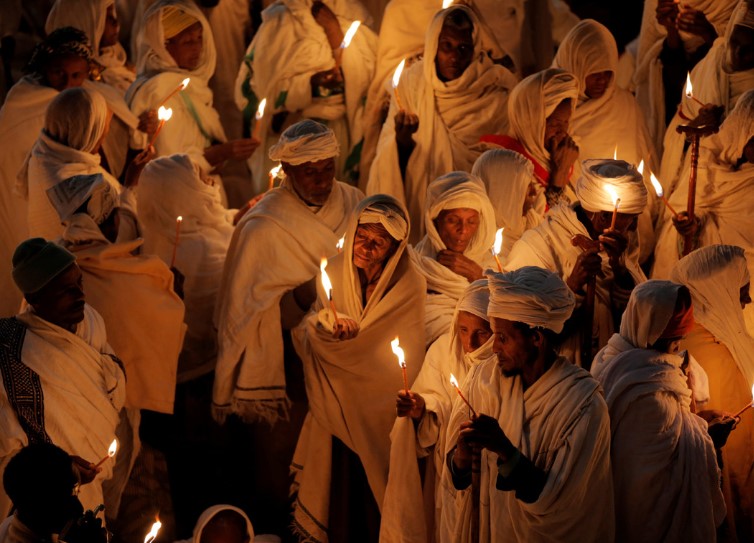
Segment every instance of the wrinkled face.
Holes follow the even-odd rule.
[[[745,71],[754,68],[754,30],[739,25],[735,25],[730,37],[728,46],[729,52],[730,67],[735,72]]]
[[[569,124],[572,113],[571,103],[570,99],[561,102],[550,115],[546,118],[544,142],[547,149],[551,151],[551,145],[553,140],[558,141],[568,134]]]
[[[746,305],[750,304],[752,301],[750,294],[750,282],[741,287],[740,292],[740,301],[742,309],[745,309]]]
[[[499,368],[505,377],[510,377],[521,374],[524,368],[533,364],[538,355],[538,347],[534,345],[531,336],[527,336],[523,331],[516,327],[512,321],[493,317],[490,323],[494,339],[493,350],[497,357]]]
[[[83,320],[84,314],[85,298],[83,288],[83,276],[78,266],[74,263],[52,280],[36,293],[26,295],[27,300],[39,317],[62,328],[71,331],[75,330],[77,324]]]
[[[384,266],[385,261],[394,253],[398,243],[387,231],[381,224],[362,224],[357,227],[354,239],[353,262],[356,268],[365,270],[374,268],[376,266]]]
[[[608,70],[591,74],[586,77],[585,82],[585,93],[589,98],[594,99],[602,97],[605,93],[609,86],[613,76],[613,72]]]
[[[466,311],[459,311],[457,324],[458,326],[458,333],[464,353],[468,354],[478,349],[487,342],[492,335],[492,330],[488,321]]]
[[[86,59],[73,55],[63,55],[61,56],[53,56],[46,65],[44,71],[43,76],[47,86],[51,87],[58,91],[62,91],[69,88],[79,87],[89,78],[89,65]]]
[[[120,27],[118,22],[115,4],[111,4],[107,9],[104,30],[100,40],[100,48],[116,45],[118,43]]]
[[[197,22],[172,38],[165,42],[165,47],[178,66],[182,69],[191,71],[197,68],[199,64],[203,50],[203,29],[201,23]]]
[[[329,197],[333,186],[336,167],[334,158],[329,158],[324,160],[304,163],[296,166],[286,163],[282,164],[283,170],[290,180],[294,189],[301,199],[311,205],[323,205]]]
[[[436,71],[439,79],[445,82],[451,81],[460,77],[470,64],[473,57],[474,49],[472,33],[471,28],[467,31],[460,31],[454,27],[443,25],[438,41],[438,47],[435,62]]]
[[[473,209],[467,208],[454,208],[442,210],[434,221],[435,226],[441,239],[450,252],[464,253],[479,228],[480,221],[479,212]]]
[[[638,224],[638,214],[628,214],[618,212],[616,218],[615,230],[626,236],[629,232],[636,231]],[[597,233],[602,233],[605,229],[609,229],[611,225],[613,212],[611,211],[603,211],[592,214],[591,219],[593,227]]]

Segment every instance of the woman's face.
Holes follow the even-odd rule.
[[[51,57],[44,69],[43,76],[47,86],[51,87],[58,91],[62,91],[71,88],[79,87],[89,78],[89,64],[86,59],[75,55],[59,55]]]
[[[115,7],[115,4],[111,4],[107,9],[104,31],[100,39],[100,48],[116,45],[118,42],[120,28]]]
[[[448,250],[463,254],[479,228],[480,221],[479,212],[476,210],[468,208],[454,208],[442,210],[438,215],[434,222],[439,235]]]
[[[587,76],[585,80],[585,95],[591,99],[597,99],[602,97],[608,89],[613,76],[613,72],[608,70],[608,71],[597,72]]]
[[[457,323],[458,333],[464,353],[468,354],[476,350],[486,343],[492,335],[492,331],[488,321],[466,311],[459,311],[457,319]]]
[[[197,22],[165,42],[165,47],[176,63],[182,69],[190,71],[196,69],[199,64],[203,50],[203,29],[201,23]]]
[[[735,25],[730,37],[728,46],[729,48],[730,68],[735,72],[745,71],[754,68],[754,30],[739,25]]]
[[[388,257],[394,253],[398,243],[387,231],[381,224],[376,223],[374,224],[362,224],[357,227],[354,239],[353,258],[353,262],[356,268],[365,270],[374,268],[376,266],[383,266]]]
[[[454,80],[461,76],[471,63],[473,57],[474,49],[473,39],[471,30],[464,32],[460,31],[455,28],[444,25],[438,39],[438,47],[435,59],[435,64],[438,77],[441,81],[446,82]]]
[[[562,101],[546,119],[544,142],[546,148],[550,149],[553,142],[561,141],[568,133],[570,119],[572,114],[571,101],[568,99]]]

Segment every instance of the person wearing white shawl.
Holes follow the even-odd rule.
[[[662,147],[667,125],[674,115],[687,73],[707,54],[716,37],[724,35],[726,27],[739,0],[689,0],[682,5],[666,0],[645,0],[639,39],[635,73],[633,79],[637,100],[644,115],[653,147],[653,154],[658,160],[662,155]]]
[[[446,523],[452,523],[449,519],[453,518],[455,490],[440,478],[445,460],[445,436],[452,406],[457,394],[449,379],[452,374],[462,384],[471,368],[492,356],[492,335],[487,314],[489,288],[486,278],[471,283],[458,302],[450,332],[443,335],[429,348],[420,372],[409,391],[400,391],[396,404],[398,416],[391,432],[391,456],[389,477],[384,499],[380,538],[381,543],[440,541],[441,515]],[[427,467],[422,472],[417,461],[427,457]]]
[[[82,273],[75,263],[75,256],[58,245],[40,238],[33,238],[20,244],[13,256],[13,277],[29,304],[16,317],[0,320],[0,361],[3,386],[0,395],[4,422],[0,429],[0,465],[4,466],[12,455],[28,443],[42,441],[52,442],[70,453],[94,462],[106,455],[109,446],[116,434],[120,413],[125,401],[125,377],[119,361],[108,344],[103,320],[93,308],[86,304],[81,284]],[[85,509],[92,509],[103,502],[103,482],[112,477],[115,461],[102,464],[102,471],[92,483],[81,486],[79,497]],[[5,517],[11,505],[3,491],[0,500],[0,510]]]
[[[371,27],[372,17],[358,0],[278,0],[262,12],[262,23],[249,46],[237,79],[237,105],[246,111],[246,116],[259,132],[263,143],[252,157],[250,165],[254,178],[255,193],[266,190],[268,170],[275,165],[266,158],[267,150],[276,140],[282,129],[303,118],[316,119],[327,124],[336,134],[343,153],[337,161],[337,176],[351,183],[358,181],[358,169],[363,137],[362,121],[367,91],[374,74],[377,38]],[[361,22],[348,47],[342,48],[344,35],[355,21]],[[267,99],[264,117],[257,121],[252,120],[258,105],[263,99]]]
[[[483,270],[494,264],[491,250],[494,240],[495,216],[480,178],[464,172],[451,172],[435,180],[427,186],[426,207],[424,213],[425,237],[414,247],[409,248],[409,255],[420,273],[425,277],[427,284],[425,336],[428,345],[449,330],[457,302],[470,283],[483,277]]]
[[[490,297],[488,313],[493,334],[493,356],[472,367],[462,387],[463,394],[478,415],[469,418],[469,409],[459,398],[455,401],[448,426],[444,480],[459,490],[456,501],[458,512],[456,522],[444,525],[441,540],[471,542],[472,505],[471,474],[472,447],[481,452],[481,467],[479,507],[479,542],[511,541],[610,542],[615,537],[608,412],[598,384],[589,373],[555,354],[554,342],[574,308],[574,295],[556,274],[537,267],[526,267],[506,274],[488,273]]]
[[[508,92],[516,84],[516,78],[507,68],[494,64],[483,48],[481,26],[476,14],[464,5],[453,5],[435,15],[426,35],[423,59],[405,70],[396,91],[400,97],[401,106],[392,98],[389,112],[381,133],[367,188],[367,194],[380,193],[390,194],[406,203],[411,219],[413,244],[425,235],[423,216],[427,187],[430,182],[450,171],[469,171],[480,153],[479,138],[485,134],[506,130]]]
[[[144,239],[143,251],[147,254],[156,255],[166,264],[176,267],[184,277],[183,290],[188,328],[179,364],[178,381],[182,382],[205,375],[214,369],[217,352],[217,334],[212,322],[226,256],[233,232],[232,222],[235,210],[228,210],[222,204],[219,189],[186,154],[178,154],[153,160],[144,169],[138,186],[139,204],[138,211]],[[179,215],[182,219],[178,234],[176,221]],[[175,249],[175,261],[171,258]]]
[[[666,281],[650,280],[634,289],[623,317],[620,331],[596,357],[592,372],[602,385],[610,414],[611,436],[611,455],[615,496],[616,540],[628,542],[659,541],[689,541],[702,543],[716,540],[716,529],[724,519],[725,510],[714,444],[706,421],[694,413],[692,395],[683,367],[685,358],[678,355],[679,343],[693,326],[693,309],[689,290],[684,286]]]
[[[335,325],[328,294],[320,284],[317,300],[310,313],[293,332],[294,343],[304,366],[309,410],[293,460],[295,498],[293,527],[296,532],[319,542],[373,541],[378,531],[379,516],[387,483],[390,452],[390,431],[395,419],[394,394],[401,382],[400,369],[390,344],[397,337],[405,354],[408,382],[412,384],[422,365],[425,344],[422,331],[425,282],[406,253],[409,224],[406,208],[390,195],[374,195],[362,201],[351,215],[346,232],[344,250],[329,261],[327,271],[332,283],[331,295],[341,323]]]
[[[539,225],[544,219],[546,200],[543,192],[537,190],[533,165],[526,157],[514,151],[506,149],[491,149],[484,152],[475,162],[471,172],[484,182],[490,202],[494,208],[497,228],[503,228],[503,244],[499,257],[503,265],[511,249],[525,231]]]
[[[255,536],[253,527],[246,513],[237,507],[225,504],[216,504],[203,511],[197,520],[192,537],[175,543],[200,543],[210,541],[221,541],[225,543],[253,543],[261,539]]]
[[[754,7],[749,7],[747,0],[741,0],[730,19],[724,36],[717,39],[708,54],[691,70],[690,79],[693,85],[693,95],[683,92],[678,110],[670,122],[664,138],[660,179],[667,194],[671,195],[681,186],[687,183],[687,178],[680,175],[690,165],[690,154],[684,134],[677,133],[676,127],[688,124],[695,126],[713,125],[719,126],[721,120],[731,113],[742,94],[754,87],[754,56],[749,52],[754,46]]]
[[[693,302],[696,325],[681,343],[681,348],[687,349],[698,360],[709,376],[710,398],[707,408],[731,414],[752,401],[750,385],[754,383],[754,339],[745,329],[742,307],[752,302],[749,294],[750,276],[744,251],[739,247],[727,245],[713,245],[695,251],[679,261],[672,270],[671,279],[688,287]],[[722,452],[722,488],[728,512],[723,541],[751,541],[754,537],[754,495],[751,490],[754,467],[754,418],[746,414],[739,419]]]
[[[580,364],[587,365],[592,359],[583,360],[578,346],[590,343],[581,342],[583,333],[592,334],[591,349],[593,353],[603,346],[615,331],[614,315],[621,315],[633,286],[647,280],[638,263],[638,245],[635,234],[638,217],[646,207],[647,191],[641,176],[633,166],[622,160],[585,160],[582,165],[582,175],[576,185],[575,192],[580,202],[569,206],[561,205],[550,210],[542,224],[525,232],[509,253],[504,269],[509,270],[532,265],[539,266],[557,273],[577,296],[577,305],[583,308],[588,282],[593,278],[597,281],[593,316],[584,317],[584,310],[579,311],[579,318],[570,323],[561,350],[563,355]],[[614,204],[606,186],[617,192],[620,202],[616,217],[615,228],[611,228]],[[591,321],[593,326],[592,330],[584,331],[582,323]]]
[[[172,118],[164,123],[154,143],[158,157],[186,152],[207,174],[227,160],[246,160],[258,145],[258,141],[248,138],[227,141],[218,113],[212,106],[213,94],[207,83],[215,71],[216,55],[212,33],[206,18],[195,4],[188,0],[157,0],[145,11],[138,41],[137,70],[138,77],[126,93],[126,100],[135,114],[158,108],[169,97],[164,106],[172,110]],[[171,96],[187,77],[187,87]]]
[[[571,197],[567,190],[573,169],[573,164],[578,157],[578,147],[569,134],[569,122],[577,102],[579,83],[574,75],[559,69],[549,68],[525,78],[511,92],[507,110],[510,131],[500,130],[487,132],[480,140],[485,144],[515,151],[526,157],[534,166],[534,174],[540,186],[539,191],[545,193],[548,204],[552,206],[562,201],[570,201]]]

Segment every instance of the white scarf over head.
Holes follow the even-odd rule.
[[[642,175],[636,170],[634,166],[622,160],[602,159],[583,160],[582,175],[576,184],[575,191],[576,195],[584,209],[591,212],[604,211],[614,211],[615,205],[610,189],[612,189],[620,200],[618,207],[619,212],[629,214],[641,214],[646,207],[648,193],[643,181]]]
[[[218,504],[210,507],[203,511],[198,519],[193,532],[192,543],[201,543],[202,535],[204,529],[211,520],[218,514],[224,511],[233,511],[240,515],[244,520],[246,524],[247,535],[250,537],[250,543],[253,543],[255,539],[255,534],[250,520],[245,512],[237,507],[225,504]]]
[[[367,194],[382,193],[390,194],[406,202],[414,232],[412,241],[418,241],[424,233],[422,217],[425,207],[425,196],[428,184],[438,177],[454,170],[469,171],[482,150],[478,144],[481,135],[505,132],[508,91],[516,84],[516,77],[504,67],[494,64],[482,46],[479,21],[474,11],[463,5],[454,5],[437,13],[427,31],[423,59],[404,71],[397,89],[404,109],[419,116],[419,127],[413,138],[416,144],[409,159],[404,180],[399,168],[394,119],[399,110],[394,96],[381,134],[367,189]],[[470,64],[457,79],[446,82],[439,80],[435,64],[439,38],[446,17],[455,10],[462,10],[473,23],[474,54]]]
[[[505,273],[486,272],[491,293],[488,311],[488,316],[526,324],[533,328],[542,327],[560,333],[575,307],[574,295],[558,275],[545,269],[532,266],[526,266],[514,271]]]
[[[744,252],[740,247],[725,245],[712,245],[692,252],[677,263],[671,274],[673,280],[687,286],[691,293],[695,318],[698,322],[729,349],[748,384],[754,384],[754,339],[747,332],[740,303],[740,289],[751,281]]]
[[[293,165],[298,165],[309,162],[315,162],[336,157],[341,153],[338,141],[333,131],[317,121],[309,120],[303,120],[285,130],[281,135],[277,143],[270,147],[269,152],[270,159],[277,162],[283,162]]]

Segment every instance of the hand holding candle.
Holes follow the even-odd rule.
[[[391,347],[393,352],[398,359],[398,363],[402,370],[403,379],[404,383],[404,389],[407,395],[409,393],[409,389],[407,375],[407,368],[405,360],[405,354],[403,349],[399,345],[399,339],[397,336],[391,343]]]
[[[734,419],[738,419],[744,412],[750,408],[754,407],[754,386],[752,386],[752,402],[748,404],[738,411],[733,417]]]
[[[158,110],[158,115],[159,123],[156,130],[151,139],[148,146],[152,146],[154,143],[163,126],[172,116],[172,109],[161,106]]]
[[[320,268],[321,272],[321,282],[329,301],[330,307],[334,321],[333,328],[337,328],[340,322],[337,313],[333,298],[333,292],[332,285],[326,270],[327,262],[328,264],[327,258],[322,257]]]
[[[170,267],[174,269],[177,254],[177,250],[179,242],[180,232],[181,225],[183,220],[182,216],[178,216],[176,219],[176,235],[174,243]]]
[[[162,525],[158,518],[152,525],[150,531],[146,535],[144,539],[144,543],[152,543],[156,538]]]
[[[616,223],[618,209],[620,202],[620,198],[614,186],[605,183],[604,187],[605,191],[609,194],[613,202],[614,206],[611,223],[610,230],[614,230]]]
[[[499,259],[499,255],[502,249],[503,241],[503,234],[504,228],[501,228],[496,231],[495,239],[492,250],[492,253],[495,259],[497,266],[499,272],[502,273],[503,271],[501,263]]]
[[[264,97],[259,104],[255,116],[255,122],[253,131],[252,136],[253,139],[260,140],[261,126],[261,121],[264,116],[267,101]]]
[[[108,449],[107,456],[101,459],[98,463],[94,465],[94,469],[99,468],[106,461],[111,458],[115,456],[118,447],[118,443],[116,439],[113,439]]]
[[[474,418],[476,418],[477,414],[476,412],[464,396],[461,391],[457,380],[451,372],[450,377],[450,381],[451,385],[455,388],[458,394],[463,401],[468,407],[472,413]]]

